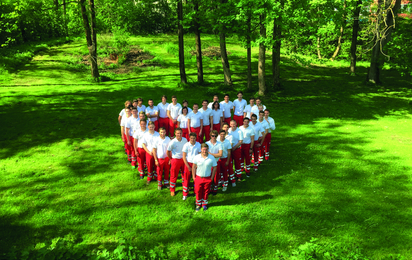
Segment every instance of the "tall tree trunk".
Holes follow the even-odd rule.
[[[67,13],[66,0],[63,0],[63,14],[64,30],[65,30],[64,35],[67,36],[68,36],[68,28],[67,17]]]
[[[265,77],[265,53],[266,49],[264,41],[259,44],[259,51],[258,72],[258,80],[259,90],[258,92],[260,96],[264,96],[266,94]],[[261,14],[260,17],[260,35],[262,39],[265,39],[266,37],[265,16],[265,14]]]
[[[275,89],[279,89],[280,87],[280,61],[281,39],[282,30],[281,23],[282,19],[280,15],[279,17],[275,18],[274,19],[273,40],[274,44],[272,50],[272,68],[273,84],[273,88]]]
[[[253,15],[249,12],[247,20],[247,34],[246,38],[247,50],[247,87],[248,89],[252,89],[252,74],[251,49],[251,15]]]
[[[182,22],[183,24],[183,9],[182,0],[178,0],[177,6],[178,22],[178,30],[179,50],[179,64],[181,83],[187,84],[187,80],[185,71],[184,54],[184,42],[183,35],[184,35]]]
[[[196,57],[197,65],[198,79],[198,83],[201,84],[203,83],[203,72],[202,57],[201,42],[199,25],[198,18],[199,20],[198,3],[199,2],[195,1],[194,9],[196,13],[195,21],[194,22],[194,27],[196,46]]]
[[[95,28],[90,29],[92,28],[91,27],[89,23],[89,19],[87,13],[85,0],[79,0],[79,4],[81,9],[81,14],[83,19],[83,23],[85,31],[86,37],[89,53],[89,58],[91,65],[91,74],[93,78],[97,79],[99,76],[98,68],[97,63],[97,54],[96,49],[97,51],[96,40],[96,35]],[[96,26],[93,20],[95,20],[94,5],[94,0],[89,0],[90,9],[92,17],[91,20],[92,20],[92,27]]]
[[[224,84],[227,85],[232,85],[231,73],[230,70],[228,58],[227,54],[225,34],[222,29],[222,31],[220,34],[220,45],[221,59],[223,68],[224,76]]]
[[[318,59],[322,59],[320,47],[320,35],[318,35],[317,38],[317,51]],[[318,6],[318,14],[320,14],[320,9]],[[318,15],[318,20],[320,20],[320,15]],[[318,26],[318,30],[319,32],[319,28]]]
[[[338,43],[334,53],[333,54],[331,58],[332,61],[336,58],[341,48],[342,39],[343,37],[344,29],[346,22],[346,0],[344,0],[343,7],[342,22],[341,20],[340,34],[338,39]]]
[[[352,33],[352,38],[351,42],[350,55],[351,60],[350,69],[350,73],[354,75],[356,70],[356,66],[357,56],[356,57],[357,42],[359,27],[359,15],[361,10],[362,0],[357,0],[356,5],[357,5],[354,12],[354,21]]]

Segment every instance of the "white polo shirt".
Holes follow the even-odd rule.
[[[211,141],[207,141],[206,144],[207,144],[209,148],[208,151],[211,153],[219,153],[220,150],[223,150],[222,145],[223,144],[219,141],[215,141],[217,142],[214,144],[211,143]],[[216,158],[215,156],[216,162],[219,161],[220,158]]]
[[[164,118],[168,118],[167,115],[167,109],[169,105],[169,103],[163,104],[164,103],[159,103],[157,106],[159,114],[159,117]]]
[[[258,116],[259,114],[259,110],[257,105],[256,105],[252,108],[251,112],[252,112]],[[263,105],[263,110],[262,110],[263,112],[266,108],[267,107]]]
[[[191,120],[190,124],[190,128],[191,127],[195,128],[200,127],[200,120],[203,119],[203,115],[202,113],[198,111],[197,113],[192,112],[186,117]]]
[[[223,142],[221,141],[219,139],[219,142],[221,142],[222,150],[222,157],[220,158],[224,159],[228,157],[228,150],[233,148],[232,147],[231,142],[227,139],[226,138]]]
[[[276,129],[275,122],[273,118],[269,117],[268,118],[269,128],[268,133],[270,133]]]
[[[205,158],[203,158],[202,154],[197,154],[199,155],[196,155],[192,163],[197,165],[196,174],[197,176],[202,177],[210,177],[212,172],[212,167],[216,167],[217,165],[217,163],[215,159],[212,155],[208,154],[209,155]]]
[[[150,130],[146,129],[145,131],[141,131],[143,130],[139,128],[133,135],[133,138],[138,140],[138,148],[142,148],[143,150],[143,145],[142,147],[143,141],[143,139],[144,135]]]
[[[212,114],[212,110],[209,108],[208,107],[205,111],[203,108],[203,107],[198,110],[198,111],[202,113],[203,117],[203,126],[211,125],[210,124],[210,116],[214,116]]]
[[[131,117],[127,118],[125,115],[124,117],[122,117],[120,126],[123,126],[124,128],[124,133],[126,136],[126,130],[127,132],[126,125],[127,123],[130,118]]]
[[[237,98],[236,101],[235,99],[233,103],[234,109],[234,115],[240,116],[244,116],[243,115],[244,110],[247,105],[247,104],[246,100],[242,99],[240,102]]]
[[[140,119],[139,117],[135,118],[132,116],[130,117],[129,117],[126,124],[126,128],[129,128],[129,136],[133,136],[133,134],[139,127],[140,129],[139,121],[140,123]]]
[[[263,131],[264,133],[267,129],[269,133],[269,125],[268,121],[263,118],[263,121],[259,121],[259,118],[257,121],[262,125]]]
[[[219,110],[212,110],[213,122],[213,124],[219,124],[220,122],[220,118],[223,117],[223,112],[220,108]]]
[[[125,109],[122,109],[120,113],[119,112],[119,116],[123,116],[122,117],[124,116],[126,112],[125,113]]]
[[[251,137],[254,136],[255,133],[254,128],[250,122],[249,127],[245,128],[243,125],[239,127],[239,131],[240,129],[243,135],[243,143],[241,144],[250,144],[251,142]]]
[[[225,101],[221,101],[223,102],[220,102],[220,107],[224,112],[224,118],[228,118],[231,117],[231,111],[229,111],[233,108],[233,104],[230,100],[227,104]]]
[[[142,143],[145,144],[148,151],[152,152],[153,148],[154,147],[156,138],[160,136],[158,132],[155,131],[153,134],[150,134],[150,133],[148,130],[144,135],[142,139]]]
[[[141,107],[137,106],[138,115],[140,112],[145,112],[146,108],[146,106],[144,105],[139,106]]]
[[[184,114],[182,113],[183,105],[181,109],[180,107],[178,114],[179,112],[179,115]],[[189,106],[188,108],[187,106],[188,110],[187,114],[191,113],[192,111],[192,110]]]
[[[170,139],[167,135],[165,138],[166,139],[161,139],[161,137],[160,136],[155,139],[154,148],[156,148],[156,154],[159,159],[165,159],[167,156],[167,148],[171,140]]]
[[[236,145],[239,141],[243,141],[243,132],[238,128],[235,129],[237,130],[232,131],[232,128],[229,128],[228,133],[228,135],[232,136],[232,141],[231,139],[232,147]]]
[[[153,108],[150,108],[150,106],[146,108],[145,113],[150,115],[154,115],[160,111],[158,109],[157,106],[153,106]],[[152,121],[154,122],[158,120],[158,117],[154,117],[152,118],[148,118],[148,121]]]
[[[201,146],[199,142],[197,142],[193,145],[189,142],[187,142],[183,147],[183,152],[185,152],[187,156],[186,155],[186,160],[191,163],[193,163],[194,157],[200,153],[201,151]]]
[[[169,144],[167,150],[172,152],[172,158],[175,159],[182,159],[183,157],[183,146],[188,142],[186,138],[184,137],[183,136],[180,142],[175,137]]]
[[[177,119],[178,122],[180,122],[180,128],[185,129],[187,129],[188,125],[188,115],[186,115],[180,114]]]
[[[177,119],[177,118],[179,114],[179,109],[180,109],[183,107],[178,103],[175,105],[172,103],[171,102],[167,108],[167,111],[170,111],[170,114],[173,119]]]
[[[254,104],[252,108],[250,105],[250,104],[246,106],[244,110],[245,113],[246,111],[246,118],[247,116],[250,120],[252,109],[254,109],[256,107],[257,110],[257,106],[255,105]]]
[[[255,133],[254,136],[254,140],[256,141],[262,136],[262,132],[266,131],[263,128],[261,123],[257,121],[256,124],[250,123],[253,125]]]
[[[213,109],[213,107],[212,107],[214,102],[211,102],[208,104],[208,108]]]

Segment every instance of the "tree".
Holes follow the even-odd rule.
[[[187,80],[185,71],[184,54],[184,43],[183,34],[184,36],[183,27],[183,7],[182,0],[178,0],[177,5],[178,25],[178,30],[179,50],[179,64],[181,83],[187,84]]]
[[[275,89],[279,89],[280,87],[280,55],[282,39],[282,16],[284,16],[284,0],[280,0],[280,9],[274,16],[273,40],[272,55],[272,70],[273,88]]]
[[[260,96],[264,96],[266,94],[265,77],[265,60],[266,48],[265,44],[266,34],[266,30],[265,21],[266,17],[265,12],[261,13],[259,17],[260,34],[261,40],[260,38],[259,49],[258,72],[258,82],[259,90],[258,92]]]
[[[332,56],[331,58],[332,62],[337,56],[341,48],[342,40],[344,32],[344,28],[346,23],[346,4],[347,6],[346,0],[344,0],[343,5],[342,18],[340,30],[339,30],[340,32],[337,45],[335,51]]]
[[[198,79],[198,83],[201,84],[203,83],[203,72],[202,55],[201,42],[199,20],[200,19],[199,14],[199,7],[198,0],[195,0],[194,7],[195,14],[194,27],[196,46],[196,59],[197,65]]]
[[[352,32],[351,46],[350,49],[350,57],[351,61],[350,66],[350,72],[351,74],[355,74],[356,68],[356,64],[357,58],[356,54],[359,25],[359,17],[361,9],[362,4],[362,0],[357,0],[356,5],[356,7],[354,11],[354,17],[353,15],[354,20]]]
[[[219,40],[220,38],[220,45],[221,59],[223,68],[224,76],[224,84],[227,85],[232,85],[232,82],[230,69],[229,62],[227,54],[226,41],[226,28],[225,24],[221,24],[220,27]],[[226,16],[227,10],[226,11],[227,5],[226,7],[227,0],[221,0],[221,4],[220,7],[222,10],[221,14]]]

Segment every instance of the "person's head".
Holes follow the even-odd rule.
[[[237,122],[236,121],[232,119],[230,122],[230,126],[232,130],[236,130],[237,126]]]
[[[177,104],[177,98],[174,94],[172,97],[172,102],[173,104]]]
[[[135,107],[139,106],[138,105],[138,100],[136,99],[134,99],[132,105]]]
[[[265,118],[268,118],[270,114],[270,112],[267,108],[264,112]]]
[[[167,96],[165,95],[164,94],[161,98],[162,103],[165,104],[167,103]]]
[[[131,110],[132,107],[130,106],[125,108],[125,112],[127,117],[130,117],[132,113]]]
[[[213,109],[218,110],[220,109],[220,103],[218,101],[214,101],[213,103],[213,107],[212,105]]]
[[[160,127],[159,130],[159,134],[162,139],[164,139],[166,135],[166,129],[164,127]]]
[[[251,120],[247,117],[246,116],[243,120],[243,125],[245,128],[249,126],[249,121]]]
[[[132,113],[133,117],[137,118],[137,108],[133,106],[132,111]]]
[[[155,125],[153,121],[150,121],[148,125],[149,130],[152,134],[155,130]]]
[[[180,128],[176,128],[174,131],[174,133],[177,139],[180,140],[182,137],[182,129]]]
[[[140,120],[145,119],[145,114],[142,110],[139,114],[139,118]]]
[[[256,98],[255,101],[257,106],[258,106],[262,103],[261,102],[260,98]]]
[[[213,100],[213,102],[216,102],[217,101],[218,103],[219,99],[218,95],[214,95]]]
[[[191,132],[189,135],[190,143],[193,145],[196,143],[197,135],[195,132]]]
[[[223,122],[222,129],[227,133],[229,129],[229,125],[226,121],[224,124]]]
[[[221,142],[222,141],[226,140],[225,139],[226,133],[226,131],[222,129],[223,130],[220,130],[219,134]]]
[[[141,130],[145,131],[146,130],[146,126],[147,122],[144,118],[143,120],[140,120],[139,125],[140,123]]]
[[[239,91],[237,94],[238,99],[241,100],[242,100],[243,94],[243,92]]]
[[[258,104],[258,109],[259,111],[263,111],[263,105],[261,103],[259,106]]]
[[[251,116],[251,120],[253,124],[256,124],[257,118],[256,114],[254,114]]]
[[[153,107],[154,103],[152,99],[149,99],[148,101],[148,105],[151,107]]]
[[[207,108],[208,104],[208,100],[204,99],[202,102],[202,104],[203,108]]]
[[[224,99],[226,103],[229,102],[229,96],[230,95],[226,94],[224,95]]]
[[[202,143],[201,146],[201,154],[204,156],[208,156],[208,150],[209,148],[207,144],[206,143]]]
[[[139,98],[137,99],[138,103],[139,108],[142,104],[143,102],[143,99],[141,98]]]
[[[255,98],[253,97],[252,97],[249,99],[250,105],[251,106],[253,107],[255,102]]]
[[[188,105],[189,105],[187,100],[183,100],[182,103],[183,108],[184,107],[188,107]]]
[[[218,135],[218,131],[217,130],[213,130],[213,132],[212,130],[210,134],[211,140],[216,140],[216,139]]]
[[[129,107],[132,103],[130,100],[126,100],[128,101],[125,101],[124,106],[125,104],[125,108]]]
[[[262,120],[264,118],[265,112],[263,111],[259,111],[259,120]]]
[[[182,113],[183,115],[187,115],[188,113],[188,109],[185,105],[182,109]]]
[[[199,105],[196,103],[194,103],[193,106],[193,111],[196,113],[198,111]]]

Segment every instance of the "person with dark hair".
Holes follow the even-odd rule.
[[[213,102],[212,116],[213,118],[212,130],[215,130],[219,132],[223,123],[223,112],[220,108],[220,103],[217,101]]]
[[[187,107],[183,107],[181,110],[182,114],[179,115],[177,119],[178,122],[177,127],[182,129],[182,136],[186,138],[187,139],[189,139],[188,121],[188,117],[187,117],[189,113]]]
[[[155,142],[156,138],[160,136],[158,132],[155,131],[155,126],[153,122],[149,122],[148,128],[149,130],[144,136],[142,142],[143,147],[146,153],[146,162],[148,175],[147,180],[147,184],[149,184],[152,180],[155,163],[153,155],[153,149]]]
[[[166,186],[168,184],[170,167],[169,166],[169,159],[167,155],[167,149],[169,144],[171,140],[170,139],[166,134],[166,131],[162,126],[159,130],[159,137],[155,139],[155,142],[153,146],[153,154],[157,170],[158,190],[162,190],[163,172],[164,174],[164,182]]]
[[[125,108],[121,110],[120,114],[119,112],[118,121],[120,126],[121,122],[121,121],[124,116],[125,116],[125,111],[127,107],[128,109],[131,105],[132,104],[130,100],[126,100],[124,104]]]
[[[144,173],[146,161],[146,152],[143,147],[143,140],[144,136],[148,131],[147,127],[147,123],[145,119],[141,119],[139,123],[140,124],[140,128],[135,131],[133,135],[134,141],[134,145],[133,145],[137,159],[138,165],[138,170],[140,175],[140,179],[144,179]]]
[[[239,91],[237,95],[238,99],[234,100],[233,104],[234,108],[234,114],[233,118],[237,123],[238,127],[239,126],[243,124],[244,111],[247,104],[246,100],[243,99],[243,92]]]
[[[143,100],[142,98],[138,98],[137,101],[137,105],[136,107],[138,111],[138,113],[143,112],[145,112],[146,108],[145,104],[144,106],[143,104]]]
[[[202,133],[203,127],[203,116],[198,110],[198,104],[196,103],[195,102],[193,106],[193,110],[188,116],[188,125],[189,135],[191,132],[195,132],[197,136],[197,140],[200,144],[201,142],[200,137]]]
[[[254,140],[253,155],[252,162],[254,165],[254,170],[257,171],[258,171],[259,161],[259,153],[261,146],[261,145],[263,142],[262,138],[262,134],[264,131],[262,124],[260,124],[257,120],[257,115],[253,114],[251,118],[253,129],[254,127]]]
[[[236,121],[232,120],[231,119],[230,125],[230,129],[226,122],[227,127],[226,128],[224,124],[224,129],[230,137],[231,138],[227,137],[225,138],[229,139],[232,144],[232,161],[235,167],[235,172],[233,172],[233,167],[229,167],[229,179],[230,177],[232,183],[232,187],[236,187],[236,181],[235,176],[239,181],[241,178],[242,170],[244,167],[244,162],[243,164],[244,159],[242,155],[241,144],[242,146],[243,140],[243,133],[237,126],[237,125]]]
[[[131,156],[131,152],[129,149],[128,143],[128,139],[126,133],[126,126],[129,119],[132,115],[131,108],[132,110],[132,106],[128,106],[130,107],[125,108],[125,115],[123,116],[120,124],[121,128],[122,141],[124,142],[124,148],[126,153],[128,157],[128,161],[130,162],[132,161]]]
[[[252,118],[251,117],[252,113],[253,114],[252,110],[257,109],[257,106],[253,103],[255,103],[255,98],[253,97],[251,97],[249,101],[249,105],[246,106],[244,110],[244,117]]]
[[[182,103],[182,108],[180,109],[179,110],[179,115],[183,114],[182,113],[182,109],[184,107],[187,107],[188,111],[187,114],[191,113],[192,111],[192,109],[190,108],[187,100],[183,100]]]
[[[242,131],[243,136],[243,140],[241,148],[242,156],[242,164],[244,160],[245,166],[246,176],[250,178],[250,171],[251,155],[253,151],[254,143],[254,138],[255,132],[253,126],[249,125],[250,120],[246,117],[243,121],[243,125],[238,128]],[[239,179],[238,177],[238,181],[241,181],[240,177]]]
[[[208,203],[208,198],[212,181],[215,176],[217,168],[217,164],[214,157],[208,153],[209,146],[205,143],[201,145],[201,154],[196,155],[193,161],[192,176],[195,181],[196,206],[196,212],[200,211],[200,210],[203,205],[203,210],[205,211],[209,208],[207,207]]]
[[[213,119],[212,110],[206,106],[208,105],[208,100],[203,100],[202,103],[202,107],[199,112],[202,113],[203,117],[203,128],[202,135],[200,138],[201,142],[200,143],[206,142],[206,141],[210,140],[211,125],[213,121]]]
[[[158,131],[159,128],[158,123],[159,120],[158,119],[159,112],[157,106],[154,106],[154,103],[152,99],[149,99],[148,102],[148,106],[145,111],[147,117],[149,121],[154,122],[155,126],[155,131]]]
[[[132,169],[135,169],[137,164],[137,158],[135,153],[134,144],[133,134],[136,128],[137,130],[139,123],[140,120],[137,113],[137,109],[136,107],[132,107],[132,115],[128,120],[126,123],[126,135],[129,148],[129,152],[131,155],[131,163]]]
[[[183,200],[186,200],[189,193],[189,190],[190,180],[192,176],[192,170],[194,157],[200,153],[201,151],[201,147],[200,143],[196,141],[197,138],[196,133],[192,132],[189,137],[190,141],[186,143],[183,147],[183,159],[185,166],[184,176],[183,181]]]
[[[266,105],[265,107],[261,102],[261,100],[259,97],[255,99],[256,105],[252,110],[251,112],[257,116],[258,116],[259,110],[260,112],[259,106],[262,105],[261,111],[262,110],[264,111],[266,109]]]
[[[169,127],[170,137],[173,138],[174,136],[174,129],[177,128],[177,119],[179,115],[179,110],[183,107],[178,103],[177,102],[177,97],[173,95],[172,97],[172,101],[167,108],[167,115],[169,119]]]
[[[213,101],[208,104],[208,108],[213,109],[213,106],[214,102],[219,102],[219,98],[218,95],[214,95],[213,100]]]
[[[223,110],[224,118],[224,122],[230,123],[231,117],[231,112],[233,109],[233,103],[229,100],[229,96],[230,95],[226,94],[224,96],[224,101],[220,102],[221,108]]]
[[[269,116],[270,114],[270,112],[267,108],[264,112],[265,116],[265,121],[266,119],[269,125],[268,133],[265,139],[266,140],[265,151],[265,159],[268,160],[269,158],[269,154],[271,142],[271,133],[276,129],[275,122],[273,118]]]
[[[157,106],[159,115],[158,120],[158,126],[159,128],[162,127],[166,129],[166,134],[168,137],[169,133],[169,119],[167,115],[167,109],[169,105],[169,103],[167,103],[167,96],[165,95],[164,94],[161,98],[161,103],[158,103]]]
[[[227,189],[228,183],[228,176],[229,168],[231,164],[230,162],[231,160],[231,152],[232,146],[230,141],[226,139],[225,140],[226,135],[226,131],[222,129],[219,134],[219,137],[221,137],[217,140],[220,141],[222,145],[222,156],[221,156],[219,161],[218,162],[218,169],[220,173],[223,178],[223,186],[222,190],[224,193]]]
[[[218,183],[220,179],[220,173],[219,166],[218,162],[223,153],[222,143],[217,140],[218,132],[215,130],[213,130],[210,136],[211,137],[210,141],[209,141],[205,143],[209,146],[208,150],[210,155],[214,156],[217,164],[217,171],[214,179],[213,180],[214,186],[212,194],[215,195],[217,194],[218,184]]]
[[[175,196],[176,181],[177,181],[179,171],[180,169],[183,174],[184,170],[183,151],[183,146],[187,143],[187,139],[183,137],[182,136],[182,129],[180,128],[176,128],[175,131],[176,138],[173,139],[169,144],[168,149],[167,147],[168,152],[168,156],[171,161],[170,189],[171,195],[171,196]]]

